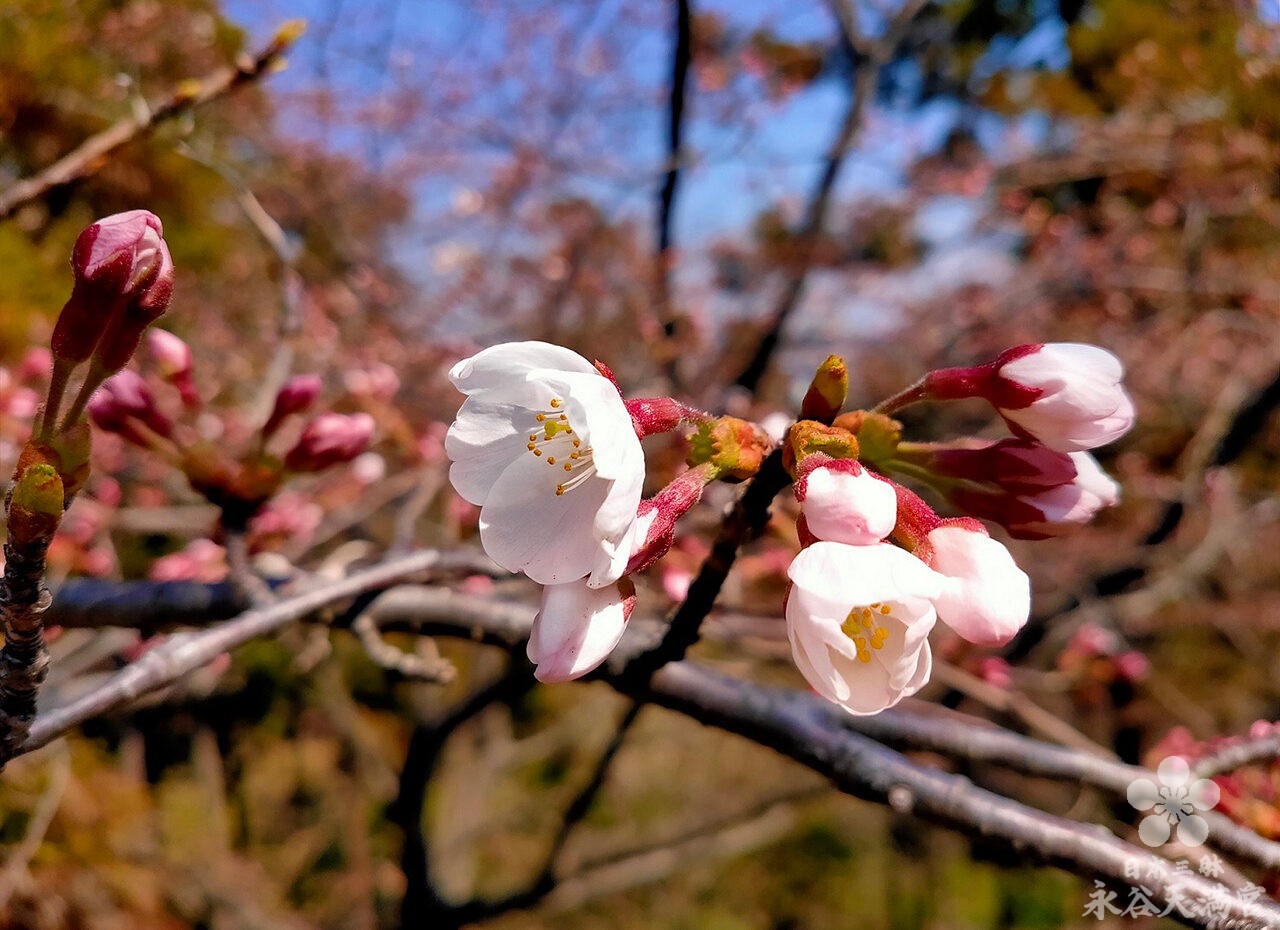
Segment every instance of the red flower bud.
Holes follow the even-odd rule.
[[[143,446],[151,445],[146,433],[139,426],[168,439],[172,434],[172,423],[157,407],[154,396],[144,380],[133,371],[123,371],[107,381],[89,403],[88,410],[91,420],[101,429],[119,434],[130,441]]]
[[[308,423],[297,443],[286,455],[285,464],[287,469],[300,472],[318,471],[333,465],[349,461],[368,450],[375,428],[374,419],[367,414],[361,413],[346,415],[335,413],[323,413]]]
[[[272,412],[262,428],[263,439],[271,437],[287,417],[304,411],[313,404],[322,387],[320,376],[315,374],[296,375],[285,383],[277,394]]]
[[[73,290],[57,322],[52,339],[52,349],[56,357],[75,363],[88,359],[109,329],[119,329],[126,307],[136,305],[149,323],[163,312],[172,290],[173,268],[159,218],[145,209],[108,216],[86,228],[78,238],[72,252],[71,263],[75,278]]]

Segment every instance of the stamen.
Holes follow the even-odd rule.
[[[892,616],[892,605],[876,602],[866,606],[854,606],[848,613],[841,629],[854,645],[856,660],[860,663],[865,664],[871,661],[873,651],[883,649],[890,635],[890,629],[879,624],[880,618]]]

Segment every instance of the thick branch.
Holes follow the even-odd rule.
[[[18,749],[19,753],[30,752],[85,721],[124,706],[141,696],[171,683],[208,663],[221,654],[259,636],[267,634],[321,609],[371,591],[386,587],[437,565],[443,560],[439,552],[428,550],[388,562],[336,582],[326,584],[268,606],[249,611],[216,627],[198,632],[176,634],[113,676],[103,685],[74,701],[40,715],[36,720],[27,739]]]
[[[88,138],[76,148],[35,175],[15,183],[0,193],[0,219],[9,217],[20,207],[45,195],[53,189],[79,180],[95,172],[113,151],[150,132],[163,123],[177,118],[201,105],[255,81],[273,70],[283,55],[300,34],[300,30],[287,24],[279,30],[271,42],[253,57],[245,56],[233,66],[203,78],[184,81],[162,101],[145,109],[144,113],[129,117]]]

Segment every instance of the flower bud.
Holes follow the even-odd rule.
[[[539,611],[533,622],[527,647],[528,658],[536,665],[535,678],[545,683],[565,682],[585,675],[601,664],[620,641],[635,603],[635,589],[629,579],[624,578],[613,584],[598,588],[590,588],[582,580],[545,586]]]
[[[850,431],[836,426],[830,426],[811,420],[801,420],[794,424],[787,434],[784,449],[784,465],[791,474],[798,477],[801,466],[808,457],[818,455],[824,461],[831,459],[844,459],[857,460],[860,452],[859,441]]]
[[[148,351],[163,378],[177,389],[184,405],[189,409],[197,409],[203,404],[193,379],[192,353],[188,345],[181,339],[168,331],[155,329],[148,332],[147,343]]]
[[[817,370],[809,388],[801,403],[800,418],[826,423],[832,422],[838,414],[846,399],[848,387],[848,373],[847,366],[843,358],[833,354],[828,357]]]
[[[804,529],[815,539],[855,545],[871,545],[882,541],[893,531],[897,518],[897,499],[893,484],[873,474],[855,461],[815,455],[808,458],[800,467],[800,474],[795,486],[795,495],[801,506]]]
[[[318,471],[333,465],[349,461],[368,450],[376,426],[372,417],[363,413],[348,415],[333,413],[323,413],[308,423],[297,443],[286,455],[285,467],[291,471],[304,472]]]
[[[643,570],[664,556],[671,549],[675,535],[675,526],[680,517],[699,501],[706,486],[715,476],[714,466],[706,464],[687,470],[678,476],[653,498],[640,503],[635,528],[635,546],[625,571],[627,575]]]
[[[943,400],[980,397],[991,403],[1017,435],[1040,442],[1054,451],[1065,452],[1088,450],[1113,441],[1129,430],[1134,420],[1134,405],[1122,385],[1123,365],[1114,355],[1096,346],[1074,343],[1050,343],[1015,346],[985,365],[937,370],[890,403],[896,405],[923,399]]]
[[[172,423],[158,408],[154,396],[144,380],[133,371],[121,371],[107,381],[89,403],[88,411],[91,419],[99,428],[116,433],[140,446],[151,447],[155,441],[146,431],[167,439],[172,437]]]
[[[8,525],[9,545],[17,547],[34,544],[48,544],[56,531],[63,515],[64,503],[64,487],[56,469],[51,464],[37,463],[22,470],[13,489],[8,512]]]
[[[288,380],[277,393],[272,411],[261,432],[265,440],[273,435],[287,417],[304,411],[310,407],[320,392],[322,384],[320,376],[316,374],[296,375]]]
[[[1016,564],[1007,549],[972,520],[946,520],[927,535],[929,565],[949,580],[935,601],[939,619],[965,639],[976,644],[989,646],[1007,643],[1028,620],[1030,608],[1030,580]]]
[[[743,480],[756,474],[771,447],[768,437],[751,423],[734,417],[722,417],[717,420],[701,424],[698,430],[690,439],[690,449],[687,461],[691,468],[708,462],[715,467],[718,475]]]
[[[145,210],[136,210],[107,217],[91,225],[80,234],[73,249],[71,263],[75,278],[72,293],[57,321],[52,339],[54,357],[77,364],[88,359],[125,304],[166,305],[172,286],[172,267],[159,218]]]

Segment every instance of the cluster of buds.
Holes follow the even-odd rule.
[[[1030,581],[1003,545],[992,538],[975,516],[994,521],[1018,537],[1047,537],[1064,523],[1083,522],[1118,499],[1118,489],[1084,450],[1115,438],[1132,424],[1132,405],[1120,384],[1122,369],[1113,356],[1093,346],[1044,345],[1014,347],[984,366],[936,371],[875,409],[842,414],[844,361],[833,356],[820,368],[802,406],[802,420],[789,430],[786,451],[801,511],[797,531],[804,549],[791,565],[786,617],[794,659],[816,691],[854,714],[876,713],[922,688],[932,663],[928,635],[939,619],[970,643],[992,647],[1008,642],[1026,622],[1030,608]],[[976,397],[989,400],[1018,437],[988,443],[965,439],[950,445],[903,442],[901,424],[889,416],[911,403]],[[938,491],[965,516],[943,517],[898,479],[913,479]]]
[[[63,494],[56,516],[60,519],[63,508],[83,487],[89,475],[90,432],[83,413],[90,397],[112,373],[120,370],[136,350],[145,329],[165,312],[172,294],[174,270],[159,218],[143,209],[107,217],[87,227],[77,239],[70,258],[74,281],[71,294],[57,319],[52,338],[52,367],[46,400],[39,412],[34,436],[20,450],[14,474],[15,499],[22,497],[20,490],[36,479],[42,488],[49,487],[46,466],[56,474]],[[10,545],[22,546],[29,521],[15,518],[11,508],[9,531]],[[66,410],[62,409],[72,378],[84,369],[78,390]],[[28,541],[48,546],[42,531]]]
[[[1132,421],[1132,406],[1120,385],[1119,362],[1095,347],[1050,345],[1013,348],[988,365],[936,372],[876,409],[841,413],[849,380],[845,361],[833,355],[819,370],[802,404],[801,419],[786,431],[782,455],[800,506],[797,533],[803,548],[790,564],[786,619],[795,662],[816,691],[854,714],[876,713],[921,688],[930,676],[929,634],[939,619],[971,643],[987,646],[1006,644],[1026,622],[1030,608],[1030,579],[975,517],[989,518],[1024,536],[1045,535],[1060,522],[1081,522],[1117,498],[1115,487],[1083,450],[1117,437]],[[773,442],[746,420],[700,414],[669,398],[624,400],[610,370],[565,349],[541,343],[512,343],[493,347],[455,365],[450,378],[467,397],[445,441],[454,488],[480,509],[480,539],[493,560],[544,585],[543,600],[527,650],[541,681],[576,678],[597,666],[619,641],[635,595],[626,577],[654,563],[671,549],[680,517],[698,502],[709,482],[743,480],[758,473]],[[905,442],[893,413],[912,402],[985,396],[1018,434],[1001,442],[930,446]],[[688,469],[652,498],[640,500],[645,468],[639,439],[690,425]],[[914,479],[939,490],[967,516],[943,517],[898,479]]]
[[[184,472],[193,489],[219,507],[225,528],[242,531],[292,474],[317,472],[353,460],[368,450],[376,427],[369,414],[319,413],[296,430],[286,428],[314,406],[322,387],[318,375],[294,376],[278,391],[269,417],[238,451],[210,439],[168,414],[145,378],[127,369],[109,379],[88,406],[89,417],[97,427],[158,455]],[[198,421],[205,405],[193,375],[190,349],[174,334],[156,330],[149,334],[147,348],[158,375],[176,397],[171,407],[179,406],[186,419]]]
[[[1268,840],[1280,840],[1280,758],[1272,752],[1268,759],[1237,766],[1209,777],[1221,792],[1215,809]],[[1148,753],[1147,758],[1153,763],[1168,757],[1180,757],[1193,767],[1200,760],[1231,754],[1233,750],[1251,743],[1275,741],[1280,735],[1280,723],[1257,719],[1243,736],[1231,735],[1199,742],[1184,726],[1173,729]],[[1274,893],[1280,886],[1280,879],[1273,873],[1268,878],[1269,893]]]

